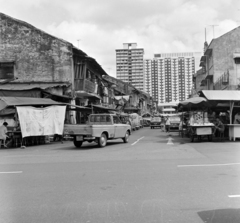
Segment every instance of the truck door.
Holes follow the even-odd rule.
[[[122,124],[118,116],[113,116],[113,121],[115,129],[115,138],[119,138],[124,137],[125,133],[125,128],[127,128],[123,125],[125,124]]]

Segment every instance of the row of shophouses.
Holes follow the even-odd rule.
[[[0,97],[9,96],[20,97],[50,98],[53,100],[73,105],[81,112],[80,118],[76,117],[72,119],[79,123],[83,122],[84,112],[89,111],[87,108],[91,108],[91,112],[95,113],[112,111],[130,113],[152,113],[154,108],[151,97],[146,93],[141,91],[129,84],[121,81],[108,75],[95,59],[89,56],[81,50],[73,46],[71,43],[48,34],[25,22],[13,18],[4,14],[0,13]],[[76,111],[74,114],[78,116]]]
[[[209,45],[206,41],[204,47],[204,53],[200,61],[200,65],[201,69],[196,72],[194,79],[195,88],[192,96],[196,96],[199,91],[204,90],[240,90],[240,27],[238,27],[221,36],[212,40]]]

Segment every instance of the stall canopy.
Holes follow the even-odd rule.
[[[230,115],[230,124],[232,124],[232,115],[235,102],[239,102],[240,100],[240,91],[234,90],[228,90],[230,91],[224,90],[223,91],[217,90],[202,90],[204,91],[200,91],[199,94],[200,96],[205,98],[210,102],[212,103],[215,102],[217,107],[219,105],[224,102],[225,102],[229,103]]]
[[[181,101],[178,105],[178,110],[179,110],[189,109],[194,108],[192,109],[197,108],[210,107],[211,106],[209,102],[208,102],[206,98],[200,97],[192,97],[194,98],[190,98],[184,101]]]
[[[212,101],[212,100],[217,101],[240,101],[240,91],[232,90],[233,91],[228,90],[230,91],[210,90],[203,90],[199,92],[200,97],[205,97],[207,100]]]
[[[64,105],[64,103],[60,103],[52,100],[50,99],[41,98],[37,98],[19,97],[0,97],[0,110],[1,110],[8,107],[13,106],[20,106],[33,105],[37,106],[52,105]]]

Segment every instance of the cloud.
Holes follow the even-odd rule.
[[[115,76],[115,56],[115,50],[121,48],[123,43],[128,42],[133,42],[137,43],[139,48],[144,48],[145,52],[145,58],[153,58],[153,53],[188,52],[202,52],[205,37],[204,30],[207,29],[207,41],[210,42],[213,37],[213,29],[211,25],[219,25],[214,27],[215,38],[235,28],[239,19],[240,0],[170,0],[166,1],[158,0],[80,0],[71,0],[67,1],[63,0],[25,0],[21,1],[17,0],[0,0],[0,3],[2,12],[16,18],[27,22],[57,37],[70,42],[81,49],[99,62],[107,72],[110,71],[110,75]]]

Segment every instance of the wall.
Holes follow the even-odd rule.
[[[229,75],[230,73],[229,80],[229,85],[236,85],[236,74],[234,61],[233,57],[233,53],[240,52],[240,27],[237,28],[233,30],[214,40],[213,48],[214,60],[214,77],[213,82],[216,82],[221,75],[227,70],[229,70]]]
[[[56,82],[67,82],[71,83],[71,59],[72,45],[69,43],[51,36],[32,26],[26,23],[12,18],[1,13],[0,14],[0,62],[9,61],[15,61],[15,72],[14,76],[17,77],[19,82],[33,81]]]

